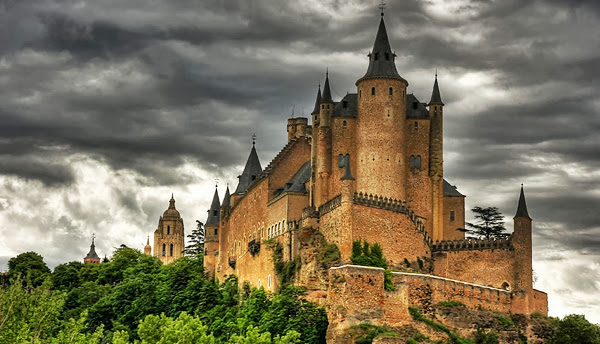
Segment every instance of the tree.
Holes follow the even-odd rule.
[[[17,256],[10,259],[8,263],[8,277],[10,281],[20,275],[24,281],[29,279],[33,287],[40,286],[51,272],[44,261],[42,256],[35,252],[25,252],[27,253],[22,253]]]
[[[185,247],[184,252],[185,255],[198,259],[203,258],[204,254],[204,241],[205,235],[204,224],[200,221],[196,220],[197,226],[188,236],[190,243],[189,245]]]
[[[72,263],[61,264],[55,267],[54,271],[52,274],[52,280],[54,288],[60,290],[70,290],[79,286],[80,282],[79,277],[79,271],[83,265],[79,262],[70,262]]]
[[[573,314],[564,317],[563,319],[558,321],[557,328],[550,340],[549,343],[554,344],[566,344],[570,343],[589,344],[600,344],[600,328],[596,325],[592,324],[584,318],[586,316]]]
[[[507,229],[504,226],[504,216],[499,211],[498,207],[492,207],[482,208],[477,206],[470,210],[475,214],[476,223],[471,223],[467,222],[466,225],[472,228],[469,232],[471,232],[476,236],[487,239],[491,239],[507,237],[509,234],[503,232]]]

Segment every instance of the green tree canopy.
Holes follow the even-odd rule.
[[[550,340],[550,344],[569,344],[573,343],[584,344],[600,344],[600,328],[596,325],[592,324],[586,319],[584,315],[579,315],[573,314],[564,317],[562,320],[557,321],[557,328]]]
[[[10,259],[8,263],[8,277],[10,281],[20,275],[24,281],[30,280],[33,287],[38,286],[42,284],[51,271],[43,260],[42,256],[35,252],[25,252],[27,253],[22,253]]]
[[[502,215],[497,207],[492,207],[482,208],[477,206],[470,210],[475,214],[476,223],[467,222],[466,225],[472,229],[467,231],[478,237],[488,239],[501,238],[506,237],[510,234],[505,233],[506,229],[504,225],[504,216]]]

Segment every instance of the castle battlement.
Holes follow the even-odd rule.
[[[514,249],[512,242],[512,236],[505,238],[485,239],[469,238],[462,240],[442,241],[432,244],[431,248],[433,252],[452,251],[474,250],[505,249],[510,250]]]

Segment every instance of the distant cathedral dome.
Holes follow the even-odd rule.
[[[169,217],[172,218],[174,217],[179,219],[180,215],[179,211],[176,210],[175,205],[175,201],[172,194],[172,198],[170,199],[170,203],[169,207],[163,214],[163,218]]]

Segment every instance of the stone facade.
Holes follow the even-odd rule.
[[[547,313],[547,296],[533,289],[531,263],[531,219],[527,213],[522,189],[513,234],[508,239],[486,241],[465,238],[464,196],[443,178],[443,104],[436,76],[430,102],[424,103],[405,91],[409,83],[397,73],[382,17],[366,74],[356,82],[357,92],[347,94],[340,102],[332,101],[328,74],[323,89],[319,88],[310,126],[307,118],[292,118],[287,121],[287,143],[265,169],[261,168],[254,144],[235,193],[229,196],[229,188],[221,206],[216,192],[206,225],[205,267],[209,273],[220,279],[236,274],[240,282],[274,291],[279,289],[283,280],[274,267],[298,261],[300,266],[288,282],[306,287],[311,299],[327,304],[330,323],[330,342],[337,342],[346,327],[363,322],[385,325],[401,324],[409,320],[407,308],[410,304],[426,308],[427,303],[452,300],[460,301],[469,307],[484,307],[498,311],[528,314],[535,312]],[[351,266],[352,243],[359,240],[380,244],[391,270],[418,265],[429,274],[394,273],[395,291],[388,292],[383,289],[384,274],[382,269]],[[324,262],[319,252],[328,244],[337,247],[340,259]]]
[[[159,219],[157,228],[154,233],[154,256],[158,257],[163,264],[168,264],[183,256],[183,251],[185,247],[184,241],[185,237],[183,220],[175,207],[175,201],[172,195],[168,208]],[[146,247],[144,252],[147,252]]]

